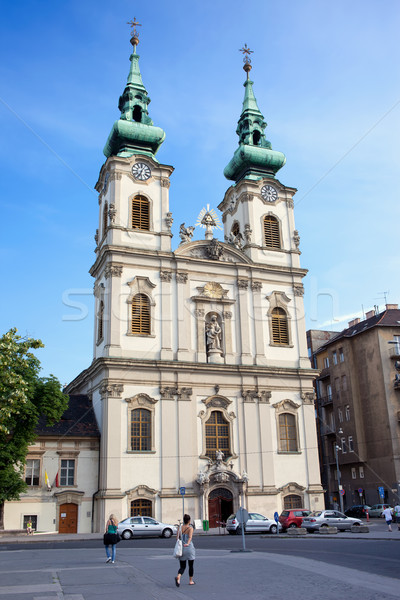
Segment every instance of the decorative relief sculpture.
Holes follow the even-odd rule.
[[[251,285],[252,290],[254,291],[261,292],[262,286],[262,282],[253,281]]]
[[[176,275],[176,281],[179,283],[186,283],[188,279],[188,273],[182,272],[177,272]]]
[[[163,400],[167,400],[174,399],[174,397],[178,392],[178,388],[176,387],[167,386],[165,387],[160,387],[160,393],[161,397]]]
[[[103,380],[102,385],[101,383],[100,390],[101,398],[104,399],[108,397],[119,398],[121,397],[124,389],[124,386],[121,384],[111,383],[107,380]]]
[[[238,283],[238,288],[243,290],[247,290],[248,288],[249,283],[248,280],[244,279],[238,279],[237,285]]]
[[[293,241],[296,249],[299,249],[300,241],[300,236],[298,230],[294,230],[293,235]]]
[[[210,209],[209,203],[207,207],[202,209],[199,214],[196,224],[198,226],[205,228],[205,240],[213,240],[213,229],[222,229],[219,218],[217,214],[214,209]]]
[[[250,228],[250,224],[245,224],[244,231],[244,235],[246,242],[246,244],[251,244],[252,229]]]
[[[98,244],[99,236],[99,231],[100,230],[96,229],[96,234],[95,232],[94,239],[97,247]]]
[[[204,309],[195,309],[194,313],[197,319],[198,318],[204,318],[205,314],[205,313]]]
[[[116,276],[117,277],[121,277],[123,268],[122,265],[110,264],[110,263],[106,265],[105,270],[105,276],[107,280],[110,277]]]
[[[168,229],[170,232],[173,223],[172,212],[168,212],[166,215],[165,221]]]
[[[181,223],[180,228],[179,235],[181,240],[180,244],[186,243],[192,241],[193,233],[194,235],[195,226],[193,226],[185,227],[185,223]]]
[[[303,392],[301,395],[302,401],[303,399],[303,404],[309,405],[313,405],[316,397],[314,390],[309,392]]]
[[[207,350],[209,353],[214,350],[221,350],[222,336],[222,330],[218,323],[217,317],[214,314],[206,325],[206,334]]]
[[[206,248],[207,256],[213,260],[218,260],[222,257],[224,253],[224,249],[222,245],[217,239],[213,238],[210,243]]]
[[[171,271],[163,270],[161,271],[160,272],[160,277],[161,281],[170,282],[172,278],[172,273]]]
[[[294,295],[297,296],[303,296],[304,294],[304,286],[301,284],[295,284],[293,287]]]
[[[169,178],[161,178],[161,187],[164,187],[168,189],[170,186],[170,182]]]
[[[110,220],[110,222],[112,225],[116,223],[115,222],[117,211],[114,203],[111,203],[108,211],[108,215]]]

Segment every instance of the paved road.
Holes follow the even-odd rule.
[[[276,600],[289,597],[293,600],[334,600],[352,597],[364,600],[392,600],[400,597],[400,543],[400,537],[394,532],[394,536],[386,540],[340,537],[325,538],[315,535],[302,539],[254,535],[246,537],[246,545],[254,551],[250,553],[230,552],[241,547],[240,536],[198,536],[195,540],[197,551],[195,566],[195,586],[189,587],[186,573],[178,590],[173,582],[178,563],[172,557],[173,540],[156,539],[123,541],[118,546],[116,564],[105,564],[105,553],[100,540],[94,538],[58,543],[49,541],[44,549],[38,548],[36,538],[26,543],[0,544],[0,600],[104,600],[117,599],[162,600],[196,598],[200,600],[241,600],[245,597],[252,600]]]

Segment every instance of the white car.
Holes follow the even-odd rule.
[[[306,517],[303,518],[302,527],[307,529],[308,532],[311,533],[317,530],[322,530],[330,526],[334,527],[342,531],[347,529],[350,530],[352,526],[358,526],[362,525],[362,521],[359,519],[349,517],[339,511],[331,510],[325,510],[323,511],[315,511]]]
[[[136,537],[162,537],[169,538],[177,533],[177,526],[167,524],[160,522],[153,518],[145,516],[137,516],[131,517],[125,519],[118,524],[118,532],[123,539],[127,540]]]
[[[275,534],[277,531],[277,523],[273,520],[266,517],[258,513],[249,513],[249,518],[244,528],[245,533],[270,533]],[[241,525],[238,521],[235,513],[228,518],[226,526],[227,531],[231,534],[241,534]],[[283,530],[281,525],[279,522],[279,531]]]

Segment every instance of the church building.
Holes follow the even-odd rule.
[[[166,135],[150,118],[148,108],[150,100],[139,69],[138,34],[134,26],[131,41],[133,48],[126,87],[119,99],[120,118],[113,125],[104,149],[105,159],[96,185],[99,204],[96,257],[90,272],[93,277],[95,301],[94,352],[93,363],[66,387],[69,394],[90,396],[100,432],[99,489],[94,498],[95,530],[101,531],[110,512],[120,519],[140,514],[174,524],[182,515],[182,495],[184,491],[185,512],[214,526],[242,506],[270,517],[286,508],[324,509],[319,469],[314,407],[313,371],[307,354],[302,281],[307,271],[300,266],[299,235],[294,225],[294,188],[285,186],[275,176],[287,160],[265,137],[266,122],[258,106],[249,75],[252,67],[247,46],[243,48],[245,77],[243,105],[237,127],[239,143],[223,173],[231,183],[222,199],[216,199],[220,215],[214,209],[199,207],[199,224],[204,230],[204,239],[193,240],[194,226],[181,225],[178,243],[172,248],[173,199],[172,166],[160,163],[155,157]],[[216,238],[216,229],[222,221],[224,242]]]

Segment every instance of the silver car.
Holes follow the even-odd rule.
[[[168,538],[177,533],[177,527],[174,525],[170,525],[160,522],[153,518],[145,516],[136,516],[134,517],[130,517],[125,519],[118,524],[118,532],[122,538],[126,540],[135,537],[163,537]]]
[[[272,533],[277,533],[277,525],[275,521],[264,516],[258,513],[249,513],[249,519],[245,525],[245,533],[263,533],[267,532]],[[241,525],[238,521],[235,513],[228,518],[226,525],[227,531],[231,534],[241,534]],[[279,523],[279,531],[283,530],[282,527]]]
[[[315,511],[306,517],[303,518],[302,527],[306,528],[309,533],[313,532],[317,530],[329,527],[337,527],[338,530],[350,530],[353,525],[360,526],[363,522],[359,519],[348,517],[339,511],[331,510],[326,510],[322,511]]]
[[[385,508],[390,508],[390,504],[376,504],[372,506],[371,507],[368,512],[370,517],[382,517],[383,510],[387,509]]]

